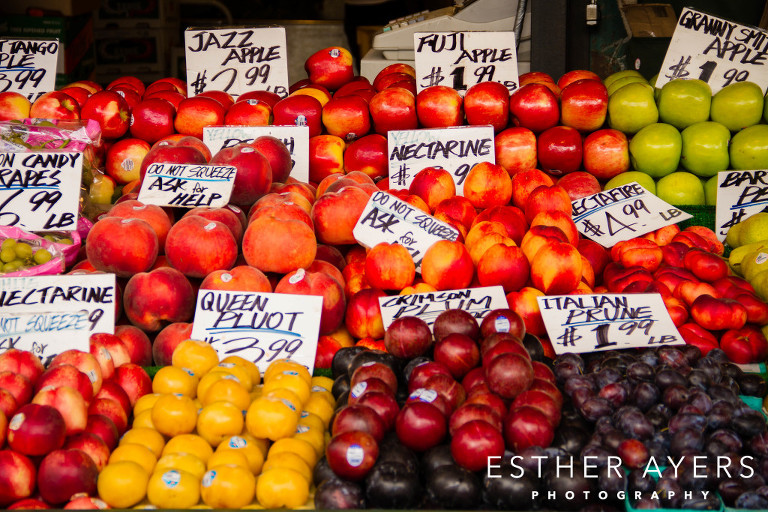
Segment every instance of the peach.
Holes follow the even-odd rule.
[[[309,181],[315,183],[319,183],[322,179],[331,174],[344,172],[344,159],[343,159],[345,144],[343,139],[334,135],[318,135],[309,139]]]
[[[594,288],[595,284],[595,274],[589,259],[580,253],[582,261],[582,272],[581,281],[588,285],[590,288]]]
[[[148,270],[155,261],[159,250],[158,237],[150,224],[143,220],[136,218],[104,217],[96,222],[88,233],[86,240],[86,254],[88,259],[97,270],[114,273],[119,277],[130,277],[136,273]]]
[[[166,326],[158,333],[153,342],[152,351],[154,363],[159,366],[167,366],[172,364],[172,354],[176,347],[183,341],[191,338],[193,324],[185,322],[174,322]]]
[[[436,288],[422,281],[416,282],[412,285],[404,288],[400,291],[399,295],[405,295],[419,293],[434,292],[438,290]]]
[[[547,242],[536,253],[531,264],[531,280],[534,286],[548,295],[565,294],[572,292],[579,284],[582,274],[582,258],[576,247],[566,242]]]
[[[464,243],[467,247],[471,247],[473,245],[480,239],[491,234],[497,234],[502,236],[508,238],[508,234],[506,228],[501,222],[493,221],[482,221],[473,225],[468,232],[465,238]]]
[[[533,263],[533,259],[540,248],[550,241],[568,242],[567,237],[560,228],[553,226],[534,226],[525,235],[520,246],[530,263]]]
[[[579,234],[578,229],[572,219],[571,215],[559,210],[549,210],[540,212],[530,221],[530,228],[537,225],[552,226],[560,228],[566,235],[568,242],[573,245],[577,245],[579,240]]]
[[[444,169],[435,167],[426,167],[418,172],[414,177],[408,189],[410,193],[419,196],[426,202],[429,207],[430,211],[434,211],[438,204],[444,200],[456,195],[456,185],[450,172]]]
[[[323,302],[320,323],[320,334],[325,335],[333,332],[339,328],[343,322],[346,306],[346,302],[343,287],[333,278],[322,272],[308,272],[302,268],[285,275],[275,286],[275,293],[281,293],[305,295],[317,295],[323,297]]]
[[[480,162],[471,168],[467,174],[463,186],[463,194],[472,204],[475,208],[482,209],[506,205],[512,199],[512,181],[508,173],[502,166],[487,162]]]
[[[273,216],[264,216],[254,220],[247,227],[243,237],[242,252],[248,264],[264,272],[273,272],[284,274],[300,268],[307,268],[315,258],[317,250],[317,242],[314,231],[305,223],[301,221],[288,219],[284,220]]]
[[[417,208],[425,213],[430,214],[431,210],[425,201],[419,196],[414,194],[410,194],[407,189],[400,189],[398,190],[388,190],[388,194],[389,193],[397,197],[403,201]],[[439,219],[447,222],[449,221],[446,219]],[[387,189],[383,189],[383,190],[387,191]],[[456,197],[461,197],[459,196],[453,196]]]
[[[317,250],[316,259],[328,262],[341,271],[345,268],[347,261],[343,253],[337,248],[330,245],[318,244]],[[364,252],[363,254],[363,260],[364,258]]]
[[[388,166],[387,139],[382,135],[375,133],[363,136],[355,140],[348,145],[344,152],[343,158],[344,162],[344,168],[346,172],[357,171],[362,172],[369,176],[374,180],[388,176]]]
[[[487,249],[479,259],[477,263],[477,279],[481,286],[489,286],[500,285],[506,293],[520,290],[528,281],[530,274],[530,265],[525,255],[520,247],[502,244],[495,244]]]
[[[160,206],[149,204],[145,204],[137,200],[127,200],[116,204],[107,212],[107,216],[127,219],[128,218],[134,218],[144,220],[150,225],[157,236],[159,249],[159,253],[164,253],[165,241],[168,233],[171,228],[172,224],[171,220],[166,212]]]
[[[337,192],[329,192],[319,197],[312,207],[312,221],[314,225],[318,242],[335,245],[356,243],[353,233],[354,227],[362,214],[371,194],[358,187],[351,186],[343,188]]]
[[[195,295],[191,283],[180,271],[170,267],[163,267],[147,272],[140,272],[131,277],[125,287],[123,297],[124,310],[129,322],[146,331],[160,331],[167,323],[178,322],[186,322],[192,318],[195,305]]]
[[[513,190],[512,201],[515,206],[524,210],[528,199],[532,192],[539,186],[553,186],[555,182],[553,178],[539,169],[531,169],[515,173],[512,177]]]
[[[269,280],[264,273],[256,268],[246,265],[238,265],[229,270],[219,270],[209,273],[203,280],[200,285],[200,289],[229,290],[233,291],[262,292],[268,293],[273,291]]]
[[[367,255],[365,263],[365,276],[368,283],[373,287],[385,290],[399,290],[413,283],[415,276],[415,264],[408,250],[402,244],[382,242],[371,248]]]
[[[470,254],[464,245],[460,242],[445,240],[440,240],[432,245],[425,253],[421,264],[423,280],[438,290],[457,289],[466,288],[471,282],[474,275],[474,267]]]
[[[203,278],[213,271],[230,269],[234,265],[238,252],[238,246],[232,233],[225,224],[195,215],[181,218],[174,224],[168,234],[165,246],[165,252],[170,264],[188,277],[194,277]]]
[[[349,298],[347,309],[345,315],[345,325],[349,333],[354,337],[359,339],[368,337],[376,339],[382,338],[385,332],[378,298],[387,296],[383,290],[375,288],[366,288],[357,292]]]

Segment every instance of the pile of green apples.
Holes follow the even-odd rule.
[[[654,87],[656,76],[649,82],[635,70],[624,70],[611,75],[604,80],[608,93],[608,126],[623,132],[630,138],[629,149],[632,170],[615,177],[610,186],[636,181],[669,202],[679,205],[716,204],[717,172],[732,170],[768,169],[768,125],[760,123],[768,116],[767,107],[761,87],[750,81],[734,81],[713,95],[709,85],[700,79],[675,79],[658,88]]]

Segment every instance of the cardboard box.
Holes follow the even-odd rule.
[[[106,28],[112,25],[122,29],[129,26],[144,27],[162,27],[179,20],[179,0],[101,0],[101,6],[96,15],[96,25],[98,29]]]
[[[77,16],[83,14],[91,14],[99,8],[101,4],[101,0],[5,0],[0,8],[0,12],[8,14],[19,14],[24,15],[29,13],[33,9],[38,9],[47,12],[60,14],[62,16]]]
[[[677,17],[674,10],[670,4],[623,4],[622,9],[623,15],[628,25],[630,37],[671,37],[675,29],[677,22]]]

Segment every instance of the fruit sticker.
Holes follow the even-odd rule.
[[[714,94],[732,83],[749,81],[758,84],[765,95],[768,85],[768,69],[766,69],[766,53],[768,49],[768,32],[759,28],[740,24],[688,8],[683,8],[655,84],[658,89],[669,81],[680,78],[686,79],[698,79],[708,83]]]
[[[32,40],[0,38],[0,90],[20,93],[32,102],[39,98],[42,94],[54,90],[60,45],[58,39],[40,40]]]

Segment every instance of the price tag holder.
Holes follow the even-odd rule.
[[[579,231],[584,235],[608,248],[619,242],[628,240],[668,225],[675,224],[688,219],[693,216],[670,205],[649,192],[636,182],[628,184],[585,197],[572,202],[572,217]]]
[[[37,231],[58,230],[71,231],[76,229],[83,162],[82,152],[43,151],[45,152],[0,153],[0,225],[15,226],[28,231]]]
[[[305,365],[312,374],[318,339],[323,298],[321,296],[212,290],[200,290],[198,294],[191,338],[207,341],[215,348],[221,359],[230,355],[237,355],[256,363],[262,374],[272,361],[279,359],[291,359]]]
[[[378,298],[384,327],[388,328],[393,321],[404,316],[415,316],[425,321],[431,328],[436,318],[443,312],[449,309],[459,309],[469,312],[480,322],[491,310],[509,307],[502,286],[492,286],[475,288],[419,293]]]
[[[138,199],[144,203],[153,205],[190,208],[201,207],[222,207],[228,204],[234,183],[237,169],[233,166],[201,165],[158,163],[153,163],[148,167],[140,189]]]
[[[203,128],[203,141],[214,156],[221,149],[236,145],[243,142],[248,143],[252,142],[258,137],[268,135],[280,139],[287,147],[291,155],[292,164],[291,177],[305,183],[309,182],[309,128],[305,126],[272,125],[268,126],[212,126]]]
[[[768,32],[759,28],[735,23],[727,20],[688,8],[684,8],[679,18],[655,85],[658,89],[670,81],[677,78],[700,79],[708,83],[714,94],[726,86],[735,82],[750,81],[760,86],[764,95],[768,86]]]
[[[76,349],[88,352],[90,334],[99,332],[114,333],[116,288],[114,274],[83,274],[75,275],[21,277],[0,277],[0,352],[13,348],[30,351],[39,357],[46,365],[56,355],[67,350]]]
[[[465,32],[414,32],[415,69],[417,78],[417,92],[434,85],[441,85],[453,88],[463,96],[467,89],[478,83],[493,81],[501,83],[512,93],[518,86],[518,77],[517,56],[514,32],[500,32],[469,31]]]
[[[189,28],[185,30],[185,54],[187,70],[187,84],[190,95],[196,95],[206,91],[219,90],[226,92],[235,97],[252,90],[264,90],[274,92],[282,97],[288,96],[288,67],[285,27],[266,27],[260,28],[230,27],[219,29],[207,29]]]
[[[718,173],[716,218],[716,233],[719,240],[724,241],[729,229],[734,225],[763,210],[768,206],[768,170],[747,170],[745,171],[727,171]]]
[[[0,38],[0,92],[10,91],[20,93],[32,102],[43,94],[54,90],[60,45],[58,39],[20,39]]]
[[[492,126],[468,126],[438,129],[394,130],[388,132],[389,176],[391,188],[408,188],[418,172],[427,167],[439,167],[445,169],[452,173],[458,195],[463,195],[463,183],[467,174],[475,164],[482,162],[495,163],[494,134]]]
[[[353,229],[353,235],[358,243],[370,249],[380,242],[398,243],[408,250],[415,262],[417,271],[420,271],[421,261],[426,250],[439,240],[448,240],[455,241],[459,234],[458,230],[392,195],[378,190],[372,195]]]
[[[607,294],[603,295],[581,295],[541,296],[537,298],[547,332],[556,353],[561,354],[569,352],[580,353],[629,348],[652,347],[664,345],[680,345],[685,343],[671,319],[660,294]]]

